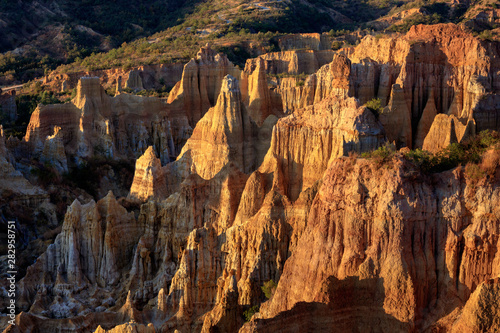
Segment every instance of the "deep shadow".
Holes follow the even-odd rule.
[[[383,307],[385,296],[385,292],[382,278],[359,279],[359,277],[348,277],[342,280],[331,276],[325,280],[320,293],[316,298],[322,298],[320,302],[299,302],[290,310],[283,312],[271,319],[257,319],[247,325],[252,326],[259,332],[295,332],[299,333],[310,332],[398,332],[407,332],[411,330],[411,324],[400,321],[391,315],[386,313]]]

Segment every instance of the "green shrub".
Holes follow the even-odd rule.
[[[265,297],[268,299],[270,299],[273,295],[277,287],[277,283],[272,280],[268,280],[270,281],[265,282],[263,286],[261,288],[264,293]]]
[[[335,51],[340,49],[341,47],[342,49],[343,43],[340,41],[333,41],[332,44],[331,49]]]
[[[491,31],[489,30],[484,30],[477,36],[483,40],[493,41],[493,36]]]
[[[373,98],[373,99],[369,101],[366,103],[366,107],[372,111],[378,119],[379,114],[382,113],[383,109],[381,102],[382,101],[378,98]]]
[[[448,170],[453,168],[467,161],[467,153],[463,146],[457,143],[452,143],[447,147],[442,150],[436,154],[437,162],[433,168],[437,172]]]
[[[466,178],[470,180],[472,184],[476,184],[477,182],[485,177],[486,173],[480,166],[480,165],[472,163],[468,163],[466,166],[465,171]]]
[[[370,152],[366,152],[361,154],[361,157],[366,158],[373,158],[378,159],[384,161],[388,159],[393,157],[395,153],[395,149],[394,145],[393,145],[388,142],[387,141],[384,145],[375,150]]]
[[[436,163],[435,158],[433,154],[427,151],[425,151],[421,149],[415,149],[417,150],[412,150],[404,155],[406,159],[410,161],[422,170],[424,171],[428,171],[432,169],[433,165]]]
[[[482,156],[487,149],[500,143],[500,137],[499,133],[492,131],[486,130],[481,132],[474,137],[462,143],[454,143],[435,154],[419,149],[413,150],[405,154],[404,157],[425,172],[440,172],[451,169],[460,165],[468,164],[475,165],[481,162]],[[477,168],[468,166],[471,179],[482,177]]]
[[[477,136],[478,143],[482,148],[486,148],[490,146],[496,145],[500,140],[499,134],[496,132],[488,130],[485,130],[480,132]]]
[[[256,305],[252,307],[251,307],[245,311],[244,312],[243,314],[245,318],[245,321],[250,321],[252,317],[255,313],[259,312],[260,308],[260,305]]]

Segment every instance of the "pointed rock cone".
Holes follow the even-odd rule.
[[[146,201],[151,198],[157,199],[161,200],[165,198],[167,191],[165,176],[163,172],[160,159],[156,157],[155,153],[151,145],[142,156],[137,160],[134,178],[128,198],[133,200]]]
[[[196,126],[191,137],[181,151],[178,160],[183,158],[189,163],[191,172],[196,173],[205,179],[211,179],[226,165],[231,161],[243,172],[248,172],[254,163],[254,153],[250,145],[252,129],[250,120],[241,100],[238,80],[228,74],[223,80],[220,93],[216,105],[208,111]]]

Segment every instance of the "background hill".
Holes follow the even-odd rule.
[[[208,41],[220,45],[222,51],[227,51],[234,62],[241,63],[250,56],[255,56],[255,46],[267,52],[273,50],[274,37],[279,34],[314,32],[327,32],[340,38],[353,31],[368,33],[406,32],[412,25],[446,22],[462,23],[472,30],[488,39],[496,38],[499,13],[494,0],[459,1],[389,0],[286,0],[264,1],[236,0],[208,1],[196,0],[183,1],[175,0],[118,1],[90,0],[79,1],[73,0],[19,0],[10,2],[4,1],[0,3],[0,24],[3,33],[0,42],[0,86],[22,83],[48,73],[63,64],[72,64],[63,68],[68,71],[165,62],[189,59],[200,46]],[[122,54],[117,57],[128,61],[115,61],[118,52]],[[111,51],[108,55],[93,55]],[[162,56],[147,57],[151,53]]]

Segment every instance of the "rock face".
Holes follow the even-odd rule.
[[[358,325],[376,325],[390,331],[420,330],[464,302],[482,281],[498,275],[497,257],[494,253],[482,255],[484,246],[496,248],[496,234],[499,222],[494,218],[496,208],[489,204],[499,199],[493,183],[477,189],[467,184],[460,170],[450,171],[431,180],[411,177],[411,168],[403,161],[396,158],[389,169],[378,169],[367,160],[338,159],[331,164],[325,175],[322,186],[309,213],[308,227],[285,267],[273,299],[261,306],[260,317],[245,330],[269,331],[286,318],[298,318],[301,308],[317,309],[319,325],[346,327],[358,316],[365,317]],[[349,296],[347,305],[342,301],[350,287],[354,285],[359,298]],[[373,295],[367,298],[361,296],[364,289]],[[342,317],[332,321],[336,313],[342,310]],[[374,303],[367,306],[366,299],[373,299]],[[378,179],[389,180],[382,184]]]
[[[344,56],[335,55],[331,63],[324,66],[312,76],[302,81],[299,88],[296,81],[278,80],[276,83],[285,111],[292,112],[298,108],[313,104],[337,92],[340,87],[351,97],[356,97],[362,104],[374,98],[379,98],[384,109],[380,116],[380,120],[384,126],[389,141],[394,141],[401,147],[421,147],[436,114],[445,114],[454,115],[465,126],[470,119],[474,119],[477,131],[499,128],[498,117],[494,105],[498,105],[498,85],[496,76],[492,76],[488,73],[496,72],[500,66],[497,48],[488,46],[453,24],[441,24],[432,26],[414,26],[404,37],[389,37],[377,38],[367,35],[356,48],[343,50]],[[287,70],[278,68],[277,73]]]
[[[76,200],[68,209],[62,231],[56,240],[28,271],[21,283],[19,299],[19,307],[25,311],[29,309],[31,313],[57,318],[65,318],[78,314],[86,314],[88,308],[94,309],[102,305],[110,307],[109,294],[102,289],[108,286],[115,286],[120,282],[122,269],[128,265],[133,254],[133,248],[137,243],[142,232],[141,224],[136,223],[133,213],[127,213],[125,209],[119,205],[111,192],[97,203],[93,202],[83,205]],[[87,286],[94,286],[103,294],[91,296],[92,290],[88,290]],[[72,292],[81,296],[72,296]]]
[[[24,178],[21,172],[16,170],[12,164],[13,158],[6,147],[3,128],[0,124],[0,180],[1,178],[0,187],[0,198],[9,198],[9,201],[13,201],[20,204],[24,204],[30,207],[36,207],[46,201],[48,201],[48,194],[43,190],[40,187],[32,185],[29,181]]]
[[[142,79],[140,75],[138,70],[133,70],[129,72],[129,75],[127,80],[125,83],[125,88],[129,88],[137,91],[142,90],[144,89]]]
[[[173,63],[171,64],[146,65],[133,68],[130,70],[125,70],[121,68],[117,68],[106,70],[100,70],[85,72],[68,73],[62,74],[54,71],[44,78],[44,84],[55,91],[66,91],[70,89],[76,88],[81,77],[99,77],[101,85],[106,89],[118,87],[122,90],[129,81],[132,89],[159,89],[165,86],[171,88],[181,79],[184,64],[180,63]],[[137,85],[139,81],[142,85]]]
[[[236,279],[234,273],[225,280],[227,281],[220,281],[221,285],[218,286],[222,291],[222,295],[219,296],[219,301],[212,311],[205,316],[204,324],[201,332],[212,332],[216,331],[230,332],[234,332],[238,330],[242,323],[242,318],[239,310],[238,297],[238,289]]]
[[[164,174],[161,165],[161,161],[156,157],[152,146],[150,146],[143,155],[137,161],[133,184],[130,191],[129,198],[143,201],[147,201],[150,197],[157,199],[164,199],[166,195],[167,191]]]
[[[500,330],[500,324],[498,320],[500,313],[499,304],[498,306],[499,288],[500,286],[498,276],[497,278],[487,280],[480,284],[470,297],[463,309],[459,319],[454,323],[450,330],[452,332],[492,332]]]
[[[146,326],[141,324],[133,323],[129,323],[121,325],[114,327],[115,328],[109,330],[105,330],[99,326],[95,331],[94,333],[157,333],[152,324],[150,324]]]
[[[350,152],[363,152],[375,149],[384,142],[384,133],[381,125],[377,121],[371,112],[365,108],[359,106],[353,98],[343,99],[329,98],[311,106],[296,111],[290,116],[280,119],[273,130],[273,136],[269,155],[278,157],[279,167],[289,180],[288,188],[285,193],[294,201],[302,191],[321,178],[331,159],[341,156],[345,156]]]
[[[273,114],[277,116],[281,116],[281,103],[277,103],[277,97],[269,90],[267,80],[268,82],[264,64],[264,60],[258,58],[253,62],[247,61],[245,68],[241,75],[241,82],[242,100],[252,120],[261,125],[269,115]]]
[[[195,127],[192,135],[180,153],[178,160],[189,159],[191,172],[199,175],[205,179],[213,178],[224,166],[232,162],[243,172],[248,173],[255,165],[255,154],[251,142],[253,129],[251,121],[241,101],[238,80],[228,74],[222,82],[221,89],[216,105],[208,111]]]
[[[317,33],[305,33],[301,34],[293,34],[287,35],[280,37],[278,42],[280,49],[284,51],[293,50],[299,50],[304,49],[317,51],[322,50],[330,50],[333,39],[332,37],[325,33],[321,34]],[[346,17],[338,13],[337,13],[336,21],[343,21],[344,23],[348,23],[351,21]]]
[[[220,91],[223,78],[228,74],[239,78],[239,71],[225,56],[213,51],[208,44],[198,52],[197,56],[185,65],[181,80],[175,86],[169,95],[168,102],[172,107],[174,113],[178,112],[188,117],[189,123],[192,127],[200,120],[210,107],[214,106]]]
[[[111,158],[139,157],[151,144],[164,164],[176,157],[176,150],[185,140],[185,134],[188,127],[186,117],[169,118],[167,114],[168,106],[158,99],[124,94],[113,97],[107,96],[100,84],[98,78],[82,78],[79,82],[75,99],[70,103],[44,106],[40,105],[32,114],[25,138],[36,153],[42,151],[48,136],[52,134],[54,126],[61,128],[58,139],[63,141],[66,155],[77,159],[90,157],[96,155]]]
[[[437,152],[453,143],[459,143],[467,140],[475,135],[476,124],[472,119],[467,122],[467,125],[464,125],[453,115],[440,114],[435,117],[431,127],[423,143],[423,149],[432,152]]]
[[[334,54],[332,50],[327,49],[322,51],[308,50],[299,50],[268,53],[260,56],[254,60],[248,60],[247,64],[250,62],[263,60],[264,68],[268,74],[276,74],[285,73],[290,75],[305,74],[313,74],[321,67],[331,62]]]
[[[319,52],[292,52],[249,60],[243,73],[207,46],[184,69],[182,79],[171,92],[168,102],[121,93],[109,98],[95,77],[80,80],[76,97],[71,103],[36,108],[25,139],[35,155],[60,165],[93,156],[138,158],[129,198],[117,200],[111,192],[99,201],[75,202],[68,208],[60,234],[19,283],[18,305],[23,311],[8,332],[70,330],[75,331],[245,332],[364,331],[400,332],[436,330],[463,331],[493,331],[498,327],[496,298],[498,293],[500,173],[495,149],[488,152],[489,170],[480,181],[460,167],[440,174],[422,174],[399,153],[387,162],[358,158],[357,154],[376,149],[388,140],[398,145],[438,151],[450,143],[461,142],[482,128],[497,128],[497,48],[472,37],[453,25],[417,26],[404,36],[385,38],[366,37],[359,46],[331,55],[331,61],[317,70]],[[3,136],[0,142],[0,166],[4,157],[5,185],[16,177]],[[292,70],[287,56],[312,60],[296,63],[312,72],[305,76],[271,76]],[[266,303],[262,286],[272,279],[278,286]],[[363,105],[374,98],[380,98],[382,109],[374,112]],[[244,325],[242,313],[260,304],[260,310]]]
[[[64,143],[61,128],[55,125],[54,129],[54,133],[52,136],[48,136],[45,141],[43,151],[41,157],[41,162],[50,164],[52,166],[61,173],[68,172],[67,159],[66,157]]]
[[[17,108],[15,96],[16,96],[16,90],[12,90],[2,94],[0,90],[0,100],[1,112],[3,120],[3,121],[14,122],[17,120]]]

